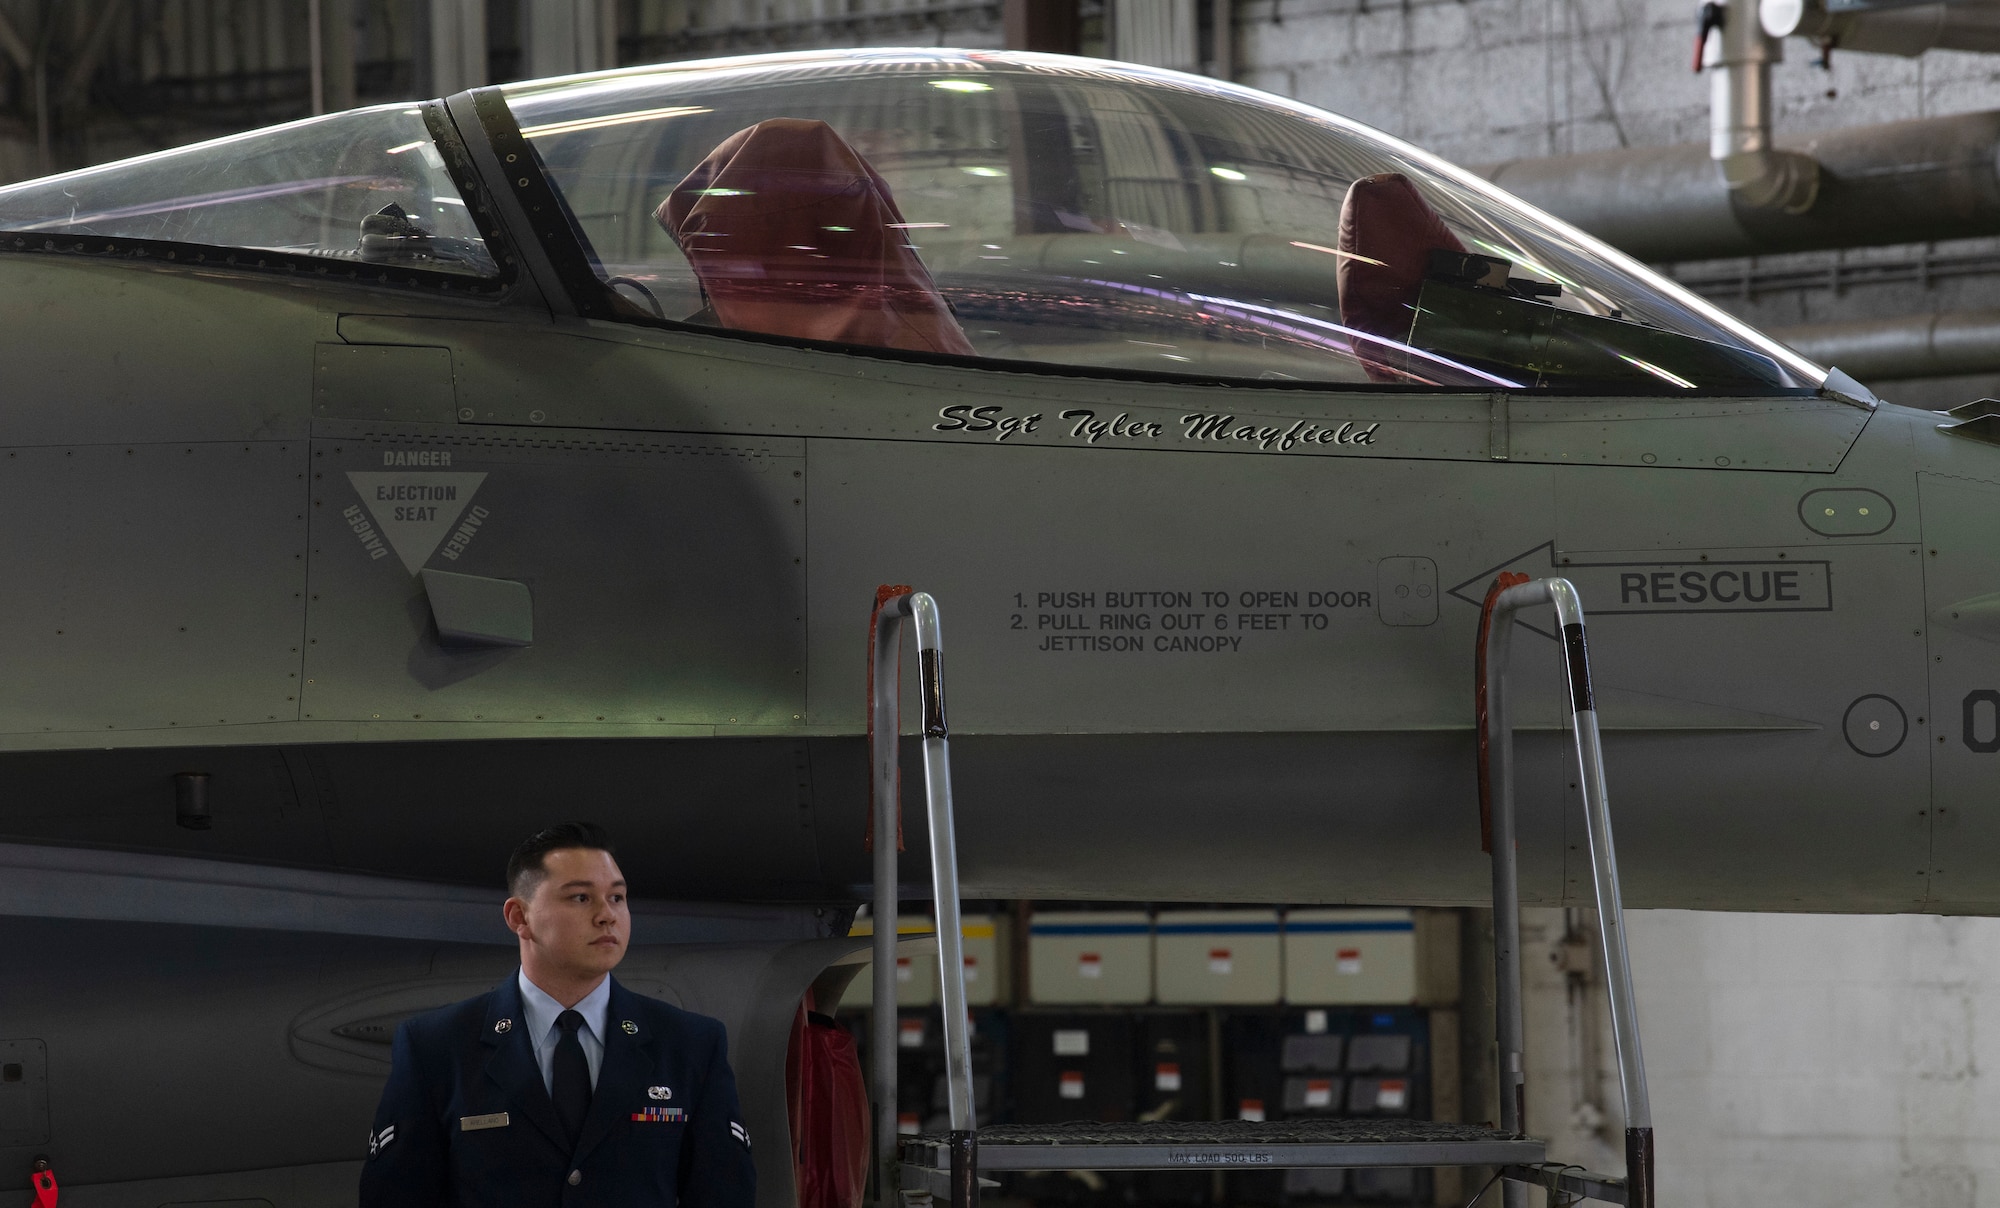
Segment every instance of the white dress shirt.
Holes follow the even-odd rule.
[[[526,1028],[546,1089],[553,1095],[552,1073],[554,1052],[561,1036],[556,1020],[566,1008],[532,982],[522,969],[517,978]],[[596,1085],[603,1060],[605,1031],[607,1026],[610,980],[608,974],[600,984],[574,1006],[584,1021],[577,1033],[588,1067],[592,1088]]]

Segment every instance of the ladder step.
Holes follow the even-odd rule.
[[[979,1171],[1094,1169],[1103,1170],[1446,1166],[1500,1165],[1532,1168],[1547,1160],[1543,1140],[1474,1125],[1408,1120],[1347,1119],[1322,1120],[1116,1123],[1078,1122],[1046,1126],[1000,1125],[977,1129]],[[948,1138],[929,1134],[903,1143],[903,1163],[930,1171],[949,1169]]]
[[[1594,1173],[1572,1165],[1544,1163],[1531,1166],[1507,1166],[1500,1172],[1504,1178],[1541,1187],[1547,1190],[1611,1204],[1624,1205],[1630,1203],[1626,1179]]]

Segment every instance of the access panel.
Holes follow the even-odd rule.
[[[305,602],[306,443],[291,441],[25,447],[0,453],[0,509],[15,520],[9,531],[7,574],[0,584],[0,660],[8,669],[9,690],[0,699],[0,731],[32,735],[90,733],[97,745],[130,744],[135,730],[169,741],[180,731],[292,720],[298,710],[299,630]]]
[[[804,715],[804,461],[799,441],[689,437],[620,439],[556,432],[478,435],[356,426],[351,435],[315,440],[312,462],[312,569],[303,719],[316,722],[503,721],[515,723],[789,725]],[[492,582],[491,598],[512,601],[513,611],[486,641],[440,631],[439,603],[418,576],[426,568]]]

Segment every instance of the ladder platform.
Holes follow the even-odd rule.
[[[1339,1118],[1320,1120],[1114,1123],[1076,1122],[1052,1125],[996,1125],[977,1129],[977,1169],[981,1172],[1048,1170],[1278,1169],[1316,1167],[1538,1166],[1547,1159],[1543,1140],[1477,1125],[1409,1120]],[[949,1170],[950,1148],[946,1135],[929,1134],[905,1140],[902,1147],[903,1164],[930,1174]]]

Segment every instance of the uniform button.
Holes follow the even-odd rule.
[[[568,1176],[567,1181],[569,1185],[574,1186],[579,1185],[581,1181],[581,1174],[579,1170],[572,1170]]]

